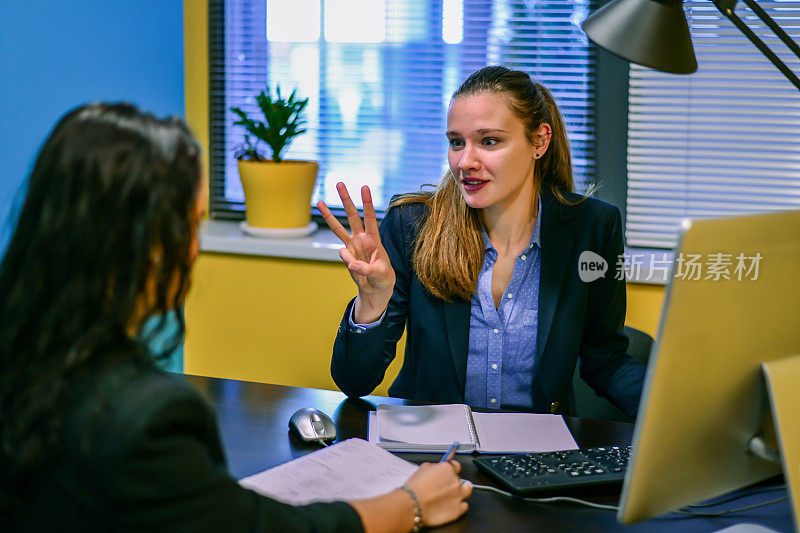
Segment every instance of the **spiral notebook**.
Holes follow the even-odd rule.
[[[579,448],[561,416],[548,414],[494,412],[488,413],[474,412],[465,404],[455,404],[412,406],[380,404],[369,419],[369,441],[391,451],[402,452],[446,452],[454,441],[460,442],[459,453],[479,452],[495,454],[545,452]]]

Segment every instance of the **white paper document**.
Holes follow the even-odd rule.
[[[374,497],[391,491],[401,486],[416,469],[417,465],[404,460],[379,447],[360,439],[352,438],[240,480],[242,486],[285,503],[300,505],[315,502],[348,500]]]

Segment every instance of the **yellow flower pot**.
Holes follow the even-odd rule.
[[[311,161],[297,161],[285,160],[278,163],[271,161],[258,162],[254,161],[238,161],[239,173],[245,197],[247,224],[252,227],[284,229],[307,227],[310,221],[310,204],[318,171],[318,163]]]

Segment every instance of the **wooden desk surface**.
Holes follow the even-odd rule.
[[[404,404],[405,400],[374,396],[352,401],[339,392],[190,376],[188,380],[204,393],[216,408],[230,472],[237,478],[248,476],[319,449],[319,445],[307,445],[290,433],[288,423],[291,414],[302,407],[315,407],[330,415],[337,425],[338,441],[353,437],[367,438],[367,412],[380,403]],[[470,509],[465,518],[437,530],[451,532],[531,531],[544,532],[652,531],[711,532],[742,522],[756,523],[778,531],[792,531],[791,512],[786,501],[726,517],[711,518],[687,517],[673,514],[631,526],[620,526],[615,519],[615,513],[566,503],[547,504],[529,503],[483,491],[475,491],[470,501]],[[566,421],[580,447],[631,443],[633,424],[585,420],[567,417]],[[471,455],[457,455],[462,467],[462,477],[483,485],[496,485],[473,465]],[[782,490],[744,497],[713,511],[727,508],[737,508],[785,496],[786,492]],[[582,494],[578,497],[601,503],[616,505],[620,489],[613,488]],[[430,454],[397,454],[413,462],[436,461],[440,457]]]

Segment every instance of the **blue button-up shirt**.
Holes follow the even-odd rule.
[[[536,351],[541,253],[540,244],[540,216],[538,216],[530,243],[516,258],[511,279],[501,299],[499,307],[495,308],[491,290],[493,268],[498,256],[487,236],[483,231],[485,250],[484,264],[479,274],[476,293],[472,295],[465,393],[465,402],[471,406],[496,408],[505,407],[530,407],[532,403],[532,381],[538,365]],[[541,200],[539,200],[539,213],[541,213]]]
[[[491,290],[492,273],[497,254],[484,230],[483,235],[485,250],[484,264],[479,274],[476,293],[472,295],[465,393],[465,401],[470,406],[495,408],[506,407],[532,407],[532,379],[538,365],[536,354],[540,270],[541,258],[540,229],[540,216],[538,216],[529,245],[516,259],[511,279],[503,295],[499,308],[495,308]],[[351,331],[362,333],[377,326],[384,319],[386,312],[374,323],[361,325],[354,322],[354,307],[349,316]],[[541,214],[541,198],[538,213]]]

